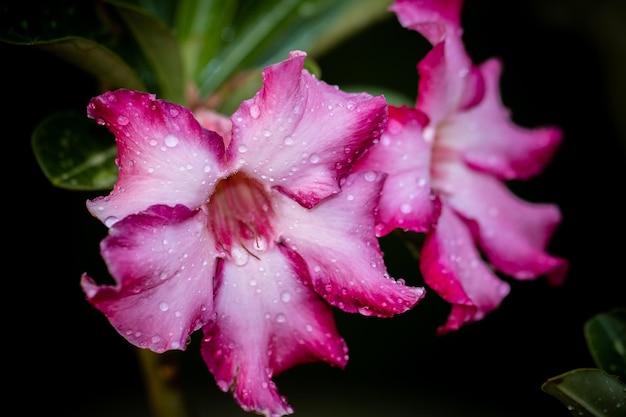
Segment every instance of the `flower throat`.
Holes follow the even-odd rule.
[[[217,244],[217,249],[226,251],[236,263],[244,264],[247,259],[247,253],[257,257],[256,253],[264,251],[271,244],[273,235],[272,222],[274,214],[270,197],[260,182],[247,177],[242,173],[237,173],[218,182],[210,201],[206,203],[208,221],[207,225],[215,237]]]

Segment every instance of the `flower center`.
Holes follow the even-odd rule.
[[[257,253],[264,251],[273,243],[273,237],[272,220],[274,216],[271,199],[261,183],[239,172],[218,182],[212,197],[206,204],[208,220],[208,226],[215,236],[218,250],[227,252],[236,264],[244,265],[250,255],[257,257]]]

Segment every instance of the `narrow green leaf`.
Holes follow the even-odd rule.
[[[616,378],[599,369],[583,368],[573,370],[549,379],[541,386],[542,390],[560,400],[574,416],[583,417],[624,417],[626,413],[626,386]]]
[[[88,39],[76,37],[70,37],[44,43],[34,44],[39,48],[55,55],[61,58],[94,76],[100,83],[108,88],[119,88],[121,87],[145,91],[146,87],[134,69],[118,55],[103,45]]]
[[[124,3],[126,4],[143,10],[147,13],[152,15],[169,27],[173,27],[174,23],[174,16],[177,5],[180,1],[178,0],[112,0],[120,4]]]
[[[199,88],[201,96],[205,97],[214,92],[231,76],[238,70],[243,68],[242,64],[246,59],[271,32],[290,14],[295,12],[302,0],[273,0],[275,1],[258,2],[246,4],[252,9],[247,14],[239,13],[237,22],[239,26],[234,33],[233,41],[221,50],[217,57],[210,61],[202,71],[199,78]]]
[[[391,15],[387,10],[392,1],[387,0],[273,0],[252,4],[248,3],[238,11],[232,26],[233,32],[233,40],[222,48],[214,59],[210,61],[200,74],[198,83],[202,97],[216,92],[222,84],[236,72],[244,69],[259,68],[286,59],[289,51],[298,49],[306,51],[313,60],[349,35]]]
[[[350,36],[381,20],[393,17],[392,13],[388,11],[388,7],[392,4],[392,0],[318,0],[314,2],[307,2],[301,6],[296,20],[291,21],[272,39],[273,45],[265,49],[271,54],[260,55],[256,65],[265,66],[286,58],[289,51],[297,49],[306,51],[310,57],[317,59],[324,53]]]
[[[140,46],[150,65],[155,75],[160,88],[159,95],[164,99],[184,105],[186,102],[184,72],[179,45],[170,29],[161,21],[151,14],[142,9],[123,2],[117,2],[111,1],[110,3],[115,6]]]
[[[217,53],[227,40],[227,35],[238,5],[238,1],[208,0],[185,0],[178,2],[174,27],[179,41],[187,79],[195,83],[202,69]]]
[[[102,190],[111,188],[117,179],[117,168],[114,162],[117,152],[113,137],[107,130],[97,125],[94,120],[89,119],[85,114],[68,111],[54,114],[43,120],[35,129],[32,136],[32,146],[36,159],[45,175],[53,185],[63,188],[78,190]]]
[[[622,308],[618,308],[609,312],[598,314],[584,324],[584,333],[589,350],[597,366],[609,373],[617,376],[626,382],[626,309]]]

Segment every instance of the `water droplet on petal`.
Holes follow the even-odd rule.
[[[289,292],[285,291],[281,293],[280,297],[283,302],[289,302],[291,299],[291,294]]]
[[[118,123],[120,126],[124,126],[128,124],[129,123],[129,119],[125,116],[121,115],[118,118]]]
[[[178,144],[179,140],[176,136],[170,134],[165,137],[165,142],[166,146],[170,147],[174,147]]]
[[[255,119],[259,118],[260,114],[260,109],[257,104],[252,104],[249,109],[250,116]]]
[[[105,226],[110,227],[112,227],[118,220],[118,218],[114,216],[108,216],[104,221]]]
[[[240,247],[236,247],[231,250],[231,256],[233,260],[233,261],[236,265],[241,266],[245,265],[248,261],[249,257],[249,253],[244,249]]]
[[[161,302],[159,305],[159,309],[164,312],[167,311],[168,311],[169,307],[167,303],[165,302]]]
[[[367,171],[364,175],[364,179],[369,182],[372,182],[376,180],[377,176],[377,174],[373,171]]]

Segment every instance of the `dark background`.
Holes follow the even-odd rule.
[[[594,315],[626,304],[623,288],[625,215],[623,193],[626,165],[626,88],[626,18],[620,1],[578,1],[468,0],[463,15],[467,49],[477,63],[493,55],[503,59],[502,96],[515,121],[523,126],[558,125],[564,129],[564,142],[551,165],[536,179],[511,185],[523,199],[558,203],[564,218],[551,243],[550,252],[570,259],[571,270],[564,286],[552,289],[543,279],[530,282],[512,282],[512,291],[500,308],[482,321],[443,337],[434,337],[435,328],[446,320],[447,306],[432,292],[416,309],[390,320],[374,319],[337,312],[338,325],[350,348],[350,362],[344,371],[318,364],[297,367],[276,378],[280,391],[286,395],[300,417],[317,416],[570,416],[570,412],[557,400],[539,388],[548,378],[573,369],[595,366],[587,350],[582,325]],[[53,111],[69,108],[83,109],[97,90],[92,78],[54,57],[30,47],[0,44],[3,80],[4,174],[5,249],[5,353],[10,391],[19,394],[19,415],[36,409],[65,416],[146,416],[150,413],[135,349],[119,336],[102,315],[86,302],[78,282],[84,270],[95,276],[105,275],[97,246],[106,229],[86,211],[85,200],[100,194],[63,190],[51,186],[38,167],[30,147],[30,135],[36,124]],[[401,28],[393,17],[332,50],[319,60],[323,79],[332,84],[381,84],[414,97],[417,86],[416,63],[427,50],[425,41],[417,34]],[[182,356],[183,380],[199,416],[246,416],[228,394],[220,393],[200,358],[196,339]],[[404,262],[389,262],[392,274],[418,284],[417,265],[392,238],[381,241],[388,258]]]

